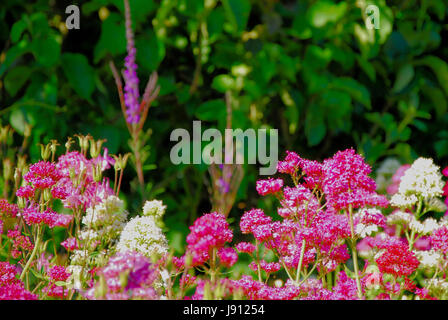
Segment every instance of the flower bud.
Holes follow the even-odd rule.
[[[93,138],[88,134],[89,135],[83,136],[85,135],[75,135],[78,139],[81,150],[81,151],[84,155],[86,154],[88,149],[89,149],[89,140]]]
[[[96,140],[92,139],[90,141],[90,154],[91,158],[96,158],[100,155],[102,147],[102,144],[107,140],[103,139],[95,141]]]
[[[41,148],[41,158],[45,161],[46,161],[50,158],[51,154],[51,144],[43,145],[44,144],[39,144]]]
[[[52,159],[54,159],[57,147],[57,146],[61,145],[56,141],[58,140],[52,140],[50,141],[51,143],[50,148],[52,155]]]
[[[67,142],[65,144],[66,152],[68,153],[70,150],[71,146],[74,142],[74,140],[70,137],[68,137]]]

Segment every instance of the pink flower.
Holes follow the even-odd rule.
[[[267,195],[268,194],[274,194],[280,191],[283,186],[283,180],[281,179],[276,179],[270,178],[266,180],[258,180],[256,183],[256,189],[259,194],[263,196]]]
[[[261,260],[260,263],[260,267],[267,273],[271,273],[279,271],[281,268],[281,267],[280,263],[276,262],[271,262],[269,263],[264,260]]]
[[[445,254],[446,255],[448,255],[448,229],[446,226],[442,226],[442,227],[434,231],[432,235],[431,236],[431,241],[433,248]]]
[[[79,249],[79,246],[76,238],[72,237],[65,240],[66,241],[61,242],[61,246],[63,246],[66,250],[71,251],[75,251],[73,250]]]
[[[241,252],[246,253],[252,254],[255,251],[256,247],[252,243],[246,242],[241,242],[236,245],[236,249]]]
[[[0,262],[0,300],[37,300],[38,296],[28,291],[24,288],[24,284],[18,278],[18,271],[16,266],[12,265],[7,262]]]
[[[206,214],[196,220],[192,226],[190,226],[190,233],[186,239],[188,245],[187,248],[187,254],[191,254],[192,260],[192,266],[200,265],[206,262],[209,258],[210,253],[213,248],[218,249],[223,248],[226,242],[232,242],[233,234],[229,227],[224,215],[214,212],[212,213]]]
[[[68,296],[68,290],[65,290],[64,287],[55,285],[54,283],[50,283],[50,284],[43,288],[42,290],[48,297],[61,298],[61,299],[64,298]]]
[[[41,189],[45,189],[49,188],[54,185],[59,181],[62,176],[58,169],[57,169],[55,164],[50,162],[44,161],[40,161],[30,166],[29,171],[23,176],[24,180],[32,184],[36,188]]]
[[[266,224],[271,222],[272,218],[265,215],[262,209],[253,209],[251,211],[245,212],[241,218],[240,223],[240,228],[242,233],[245,234],[250,233],[252,232],[254,227],[261,225]]]
[[[378,195],[375,191],[376,187],[375,181],[368,176],[371,171],[370,166],[364,162],[364,158],[360,155],[355,153],[353,149],[346,150],[337,152],[333,157],[324,161],[323,168],[324,175],[323,188],[329,208],[333,208],[337,210],[349,208],[350,204],[354,208],[363,207],[367,205],[372,206],[387,206],[388,204],[386,197]]]
[[[414,272],[417,268],[419,264],[418,260],[413,252],[409,251],[408,245],[402,242],[393,242],[385,245],[386,250],[380,257],[375,260],[379,268],[382,273],[387,273],[397,276],[395,277],[404,276],[408,276]]]
[[[382,274],[378,272],[375,272],[368,274],[366,278],[365,279],[365,285],[367,289],[375,288],[375,287],[379,286],[382,282]]]
[[[49,277],[51,281],[65,281],[70,277],[70,273],[67,272],[65,268],[66,267],[56,265],[48,269],[47,272],[47,274]]]
[[[220,259],[221,264],[226,267],[229,268],[233,266],[236,262],[238,258],[238,256],[234,249],[232,248],[222,248],[220,249],[219,249],[217,254]]]
[[[339,272],[339,277],[337,285],[333,288],[333,299],[342,300],[357,300],[359,299],[357,293],[357,286],[355,280],[348,277],[344,271]]]
[[[128,251],[126,252],[120,252],[110,258],[107,265],[98,271],[99,276],[104,278],[106,285],[106,294],[103,296],[98,296],[98,290],[101,285],[100,281],[96,283],[88,290],[85,295],[89,299],[121,299],[159,299],[157,293],[152,286],[158,276],[158,272],[153,264],[146,257],[139,253]],[[123,278],[126,280],[123,285]]]
[[[284,161],[279,161],[277,165],[277,170],[281,173],[286,173],[294,176],[299,168],[299,166],[301,159],[296,153],[288,151],[285,152],[287,152],[287,156],[285,157]]]
[[[26,254],[27,252],[31,252],[33,250],[34,246],[31,242],[29,238],[29,237],[22,235],[22,233],[18,230],[18,226],[16,226],[14,230],[8,230],[7,237],[12,240],[13,244],[12,248],[11,249],[11,254],[14,259],[19,258],[22,254],[22,252]]]
[[[16,217],[19,209],[17,205],[15,204],[11,204],[5,199],[0,199],[0,215],[8,217]]]
[[[16,194],[18,197],[30,199],[30,198],[34,198],[35,194],[35,189],[33,186],[29,185],[27,185],[20,187],[16,192]]]

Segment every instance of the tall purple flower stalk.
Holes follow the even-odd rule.
[[[140,119],[139,87],[139,80],[137,74],[137,69],[138,67],[135,61],[136,59],[136,50],[134,41],[134,37],[132,29],[132,23],[129,4],[128,1],[124,1],[125,9],[126,28],[127,50],[128,53],[125,59],[125,69],[123,72],[123,77],[125,82],[124,93],[124,100],[126,108],[126,121],[129,123],[138,123]]]
[[[137,75],[136,52],[132,27],[130,8],[128,0],[124,0],[125,16],[126,24],[127,54],[124,65],[125,69],[121,72],[125,83],[124,91],[122,84],[122,80],[113,62],[109,63],[115,80],[119,95],[122,111],[125,118],[127,127],[131,137],[130,147],[133,153],[133,157],[142,194],[144,198],[144,183],[143,164],[147,157],[143,149],[150,134],[142,132],[143,126],[146,120],[151,103],[155,100],[159,92],[160,88],[157,84],[157,72],[153,72],[148,81],[143,95],[140,100],[139,87],[139,80]]]

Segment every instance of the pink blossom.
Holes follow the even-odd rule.
[[[252,243],[246,242],[241,242],[236,245],[236,249],[241,252],[252,254],[255,251],[256,247]]]
[[[226,267],[229,268],[233,266],[236,262],[238,258],[238,256],[234,249],[232,248],[222,248],[220,249],[219,249],[217,254],[220,259],[221,264]]]
[[[258,180],[256,183],[256,189],[259,194],[263,196],[267,195],[268,194],[274,194],[280,191],[283,186],[283,180],[279,178],[280,179],[276,179],[270,178],[266,180]]]
[[[79,246],[76,238],[72,237],[65,240],[66,241],[61,242],[61,246],[63,246],[66,250],[71,251],[75,251],[73,250],[79,249]]]
[[[241,218],[240,223],[240,227],[243,234],[251,233],[252,232],[254,227],[261,225],[266,224],[271,222],[272,218],[265,215],[264,211],[260,209],[252,209],[251,211],[245,212]]]

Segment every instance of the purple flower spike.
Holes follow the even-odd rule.
[[[134,37],[132,29],[132,25],[129,2],[126,0],[124,1],[125,9],[126,28],[127,50],[128,53],[125,59],[125,69],[123,72],[123,77],[125,82],[124,93],[124,97],[126,109],[126,121],[131,124],[138,123],[140,119],[139,86],[139,80],[137,74],[137,69],[138,67],[135,61],[136,59],[136,50],[134,42]]]

